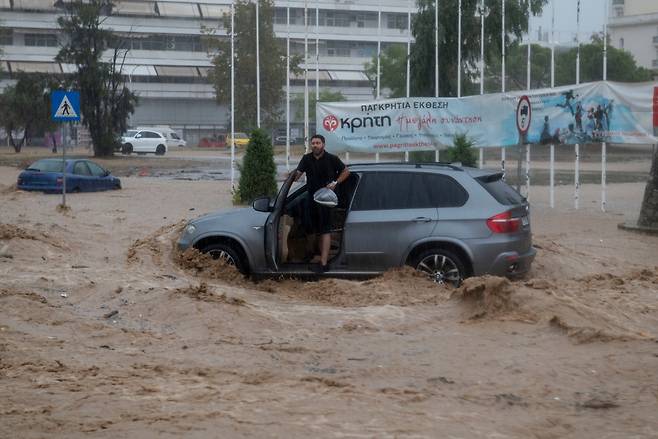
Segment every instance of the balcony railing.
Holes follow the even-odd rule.
[[[658,59],[654,59],[653,61],[652,59],[652,67],[654,68],[658,68]]]

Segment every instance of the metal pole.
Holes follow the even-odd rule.
[[[381,49],[381,4],[378,11],[378,29],[377,52],[377,66],[376,89],[376,99],[379,100],[380,98],[380,71]],[[380,160],[380,155],[378,151],[375,155],[375,161],[378,163]]]
[[[484,95],[484,74],[485,76],[484,67],[485,66],[484,59],[484,19],[485,17],[484,0],[481,0],[480,9],[480,26],[481,24],[480,35],[481,38],[480,43],[480,72],[481,76],[480,85],[480,95]],[[483,168],[484,158],[484,151],[481,146],[479,149],[479,168]]]
[[[607,174],[606,176],[607,158],[607,146],[606,142],[602,142],[601,187],[601,209],[604,213],[606,210],[606,182]],[[609,10],[608,1],[606,0],[605,5],[606,10],[605,15],[603,37],[603,81],[607,81],[607,25]],[[608,131],[610,128],[608,125],[607,127]]]
[[[305,28],[304,45],[304,136],[305,152],[309,152],[309,123],[308,118],[309,118],[308,73],[308,1],[305,0],[304,5],[304,24]]]
[[[319,11],[318,2],[316,1],[316,12],[315,16],[316,24],[315,28],[316,38],[315,44],[316,46],[316,82],[315,86],[316,109],[317,107],[317,103],[319,100]],[[317,120],[317,113],[316,118]]]
[[[259,129],[261,125],[260,108],[260,74],[259,51],[259,4],[260,0],[256,0],[256,72],[257,94],[257,126]]]
[[[528,30],[527,53],[527,90],[529,91],[531,88],[531,47],[530,40],[531,36],[530,27],[530,17],[531,13],[529,0],[527,4],[528,20]],[[530,200],[530,163],[531,147],[530,143],[526,143],[526,154],[525,169],[526,191],[526,198]],[[518,158],[521,160],[521,157]]]
[[[438,61],[439,51],[439,47],[438,24],[438,4],[439,0],[435,0],[435,21],[434,25],[435,41],[435,97],[439,97],[439,65]]]
[[[408,31],[407,48],[406,71],[406,97],[409,98],[410,96],[410,56],[411,34],[411,6],[409,6],[408,13]],[[409,161],[409,151],[405,151],[404,156],[404,161],[407,162]]]
[[[461,56],[462,34],[462,0],[458,0],[458,53],[457,58],[458,56],[457,71],[457,98],[461,97]]]
[[[552,0],[551,5],[552,12],[551,31],[551,88],[555,88],[555,42],[554,33],[555,11],[554,3]],[[550,207],[554,208],[555,204],[554,199],[554,168],[555,146],[552,142],[550,148],[550,167],[549,165],[550,178],[549,191]]]
[[[504,94],[505,90],[505,56],[506,51],[505,44],[505,0],[501,0],[502,4],[502,16],[501,39],[502,50],[501,71],[501,90]]]
[[[287,50],[286,63],[286,167],[287,171],[290,171],[290,6],[286,7],[287,19],[287,29],[286,46]]]
[[[235,192],[235,183],[234,185],[235,177],[235,128],[234,124],[235,108],[235,71],[234,36],[235,32],[234,27],[235,5],[233,0],[231,3],[231,34],[230,41],[231,59],[230,63],[231,67],[230,79],[231,97],[231,109],[230,111],[231,129],[231,187],[233,192]]]
[[[580,185],[579,178],[579,144],[575,144],[575,177],[574,205],[575,209],[579,209],[579,189]],[[577,0],[577,28],[576,37],[577,45],[576,68],[576,85],[580,84],[580,49],[579,36],[580,14],[580,0]]]
[[[62,206],[66,208],[66,146],[62,144],[62,185],[63,183],[62,190]]]
[[[502,54],[501,65],[501,92],[505,94],[505,0],[501,0],[502,5],[501,12],[501,18],[502,22],[501,31],[501,50]],[[505,149],[503,146],[501,149],[501,170],[503,174],[503,181],[505,178]]]

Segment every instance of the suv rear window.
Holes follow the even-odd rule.
[[[504,205],[515,205],[524,203],[524,199],[517,191],[502,180],[503,173],[497,173],[478,177],[475,180],[492,196],[500,203]]]

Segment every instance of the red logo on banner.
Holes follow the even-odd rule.
[[[658,127],[658,87],[654,87],[653,98],[653,127]]]
[[[327,115],[323,120],[323,127],[328,131],[332,132],[336,130],[338,126],[338,120],[335,116],[331,115]]]

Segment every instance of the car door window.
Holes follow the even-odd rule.
[[[91,162],[87,162],[87,164],[90,169],[92,175],[98,177],[102,177],[106,175],[106,171],[102,168],[96,164]]]
[[[145,137],[152,139],[156,139],[161,137],[156,133],[154,132],[145,132]]]
[[[460,207],[464,205],[468,199],[468,193],[458,182],[451,177],[445,175],[431,174],[422,174],[423,183],[422,187],[426,188],[429,194],[433,206],[441,208],[452,207]]]
[[[85,162],[79,161],[80,162],[76,162],[73,169],[73,173],[77,175],[86,176],[91,176],[92,174],[87,165]]]
[[[359,184],[354,200],[352,210],[388,210],[422,208],[434,207],[429,191],[424,186],[423,175],[419,173],[397,172],[369,172],[364,174]]]

